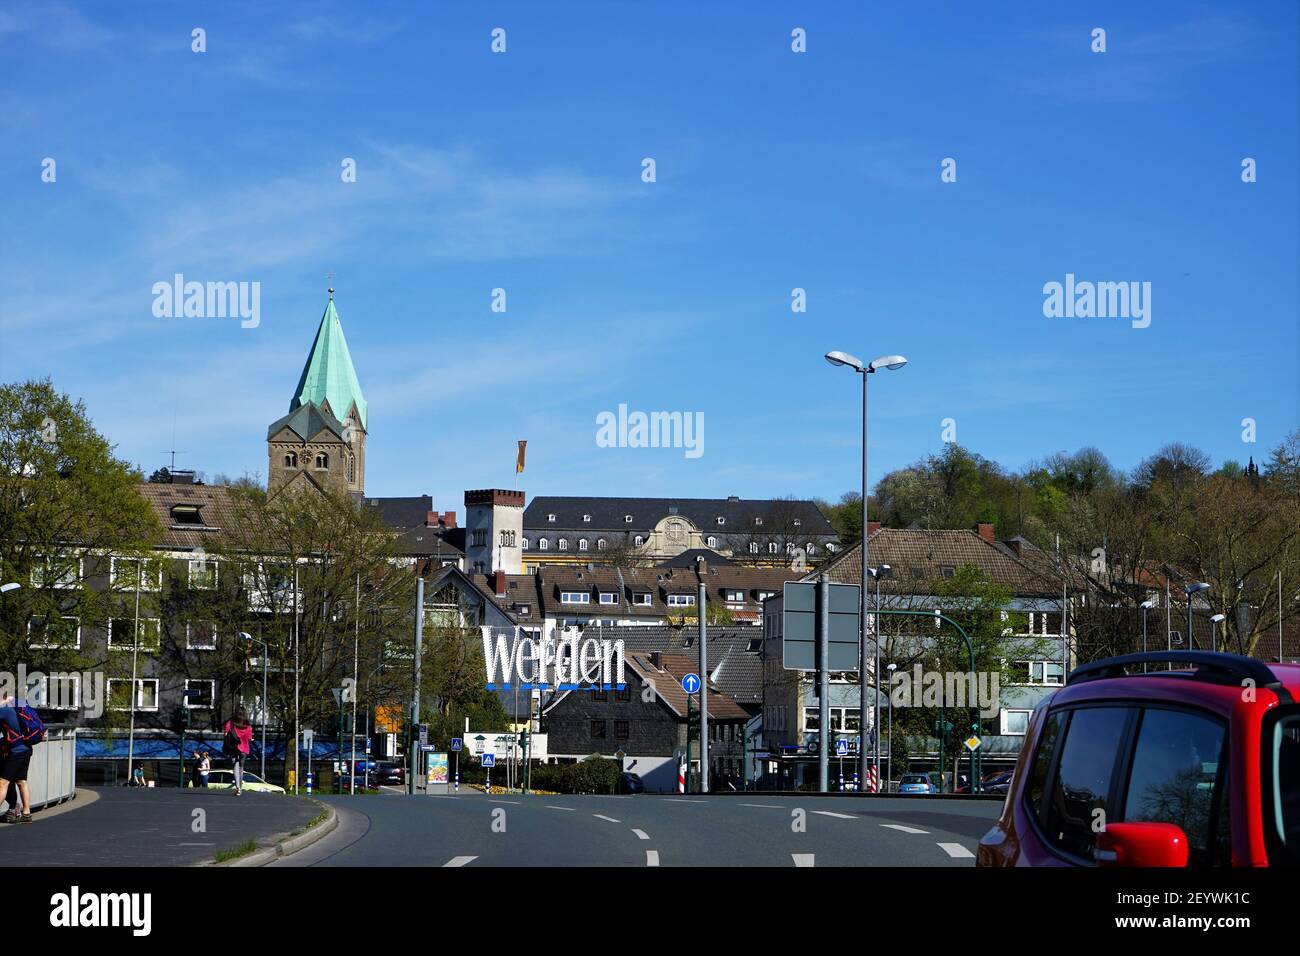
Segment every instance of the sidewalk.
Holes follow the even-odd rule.
[[[99,799],[83,802],[82,796],[54,812],[38,812],[32,824],[0,824],[0,864],[7,866],[181,866],[211,861],[217,851],[230,849],[250,839],[260,840],[300,828],[319,814],[320,806],[308,800],[284,795],[247,793],[236,798],[232,792],[157,788],[140,789],[122,787],[92,789]],[[197,820],[202,818],[205,829],[196,832]]]

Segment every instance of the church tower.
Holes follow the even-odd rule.
[[[288,485],[309,484],[364,495],[365,445],[368,429],[368,410],[345,339],[331,289],[328,302],[309,355],[289,405],[289,413],[268,428],[268,490],[274,492]]]

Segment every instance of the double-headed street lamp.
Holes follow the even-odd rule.
[[[868,708],[867,670],[869,661],[866,640],[867,595],[869,590],[868,539],[868,440],[867,389],[868,376],[880,369],[897,370],[907,364],[907,359],[900,355],[883,356],[865,364],[854,356],[839,350],[828,352],[825,357],[832,365],[849,367],[862,375],[862,469],[861,484],[862,510],[861,601],[860,605],[861,631],[859,663],[860,691],[860,727],[864,724]],[[868,760],[865,746],[859,745],[859,793],[864,792],[868,776]]]
[[[1185,585],[1184,589],[1187,600],[1187,633],[1188,649],[1194,649],[1193,623],[1193,596],[1209,589],[1210,584],[1202,582]]]

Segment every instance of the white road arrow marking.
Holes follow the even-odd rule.
[[[643,829],[633,828],[632,831],[641,840],[649,840],[649,836]]]
[[[476,859],[476,856],[457,856],[454,857],[444,865],[444,868],[451,867],[462,867]]]
[[[593,814],[594,817],[613,823],[620,823],[620,821],[611,817],[600,814]]]
[[[929,832],[922,829],[896,824],[881,824],[880,826],[887,828],[910,834],[926,834]]]
[[[646,865],[649,867],[659,867],[659,855],[657,850],[646,850]]]
[[[953,843],[941,842],[936,844],[945,851],[951,858],[974,858],[974,854],[964,846],[958,843]]]
[[[795,867],[815,867],[815,854],[791,854],[794,862]]]

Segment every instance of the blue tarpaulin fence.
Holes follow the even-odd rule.
[[[78,733],[76,754],[77,760],[126,760],[128,755],[129,734],[116,732],[110,738],[97,734]],[[136,734],[133,751],[134,759],[178,759],[178,735]],[[214,757],[222,756],[222,735],[207,737],[187,734],[185,738],[185,755],[187,760],[204,750]],[[339,745],[338,741],[314,739],[311,751],[312,760],[334,760],[339,758]],[[286,743],[284,739],[277,740],[267,736],[266,758],[273,761],[285,759]],[[255,734],[250,751],[250,760],[260,760],[262,754],[259,735]],[[343,759],[351,759],[351,738],[345,737],[342,742]],[[365,758],[365,739],[358,736],[356,746],[358,759]],[[308,758],[307,748],[299,748],[300,760]]]

